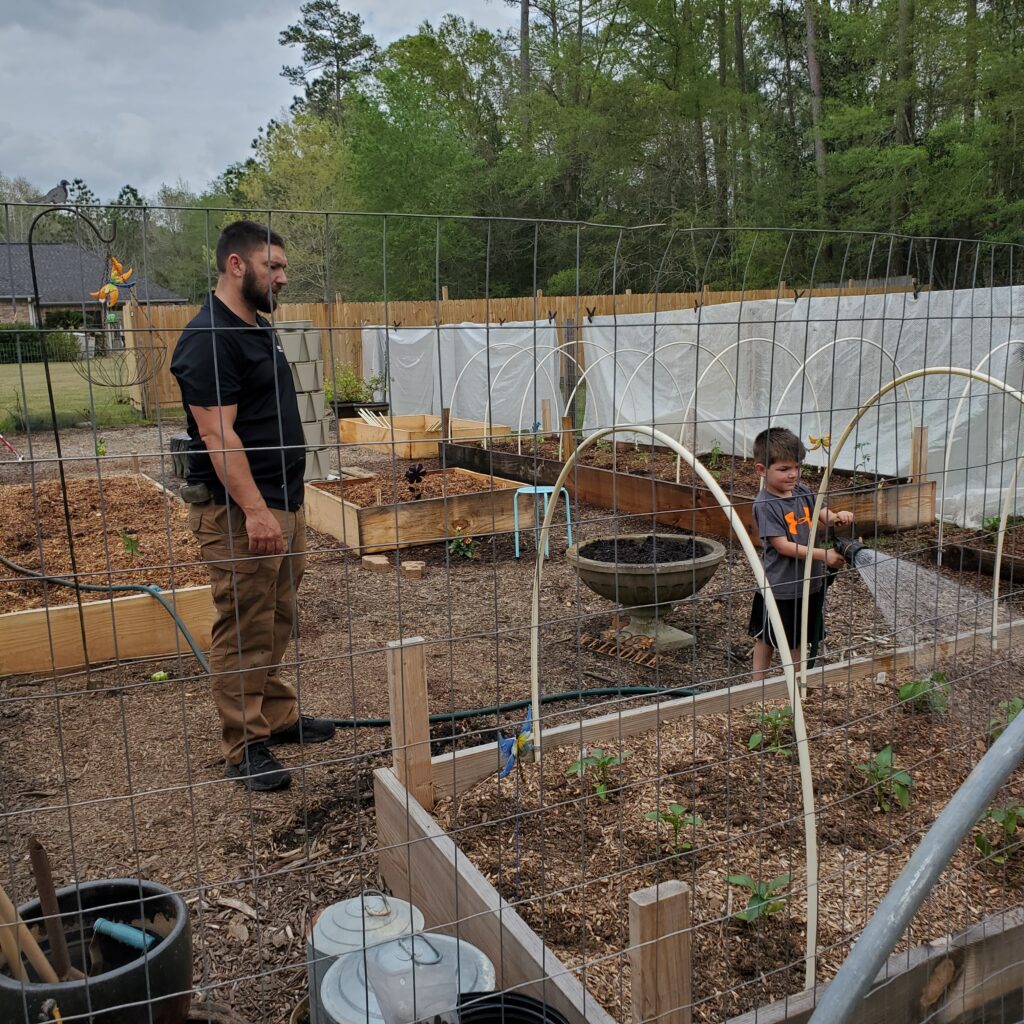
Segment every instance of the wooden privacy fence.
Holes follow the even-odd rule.
[[[449,299],[447,287],[442,289],[442,299],[435,301],[343,302],[339,295],[333,303],[285,303],[277,308],[277,321],[308,320],[321,330],[322,353],[327,374],[332,366],[351,365],[362,376],[361,328],[369,324],[397,327],[420,327],[439,324],[519,322],[535,320],[553,320],[560,328],[587,322],[588,317],[659,312],[732,302],[794,298],[794,292],[783,282],[776,288],[759,290],[713,291],[670,293],[624,293],[616,295],[546,296],[539,290],[535,296],[483,299]],[[149,416],[158,408],[180,407],[180,393],[169,368],[173,349],[182,330],[198,311],[199,306],[124,306],[125,345],[138,350],[163,349],[167,354],[150,380],[130,390],[133,405]],[[906,284],[866,287],[851,282],[847,287],[816,289],[800,297],[843,296],[911,291]],[[578,331],[562,336],[570,341]]]

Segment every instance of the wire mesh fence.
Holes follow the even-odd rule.
[[[2,886],[28,925],[18,932],[0,900],[0,1018],[169,1022],[228,1014],[248,1021],[359,1020],[431,1018],[486,988],[539,1000],[549,1020],[804,1020],[933,820],[1021,709],[1021,301],[1013,247],[958,240],[768,230],[728,231],[264,210],[260,242],[217,255],[218,234],[236,212],[145,209],[128,253],[68,224],[66,245],[133,269],[137,285],[120,304],[96,305],[86,259],[1,302],[21,323],[9,386],[21,412],[0,451],[0,710]],[[895,950],[870,1020],[1013,1020],[1019,1004],[1020,779],[1016,773],[966,835]],[[47,357],[46,336],[67,331],[45,294],[80,314],[79,376]],[[28,854],[35,840],[48,852],[58,905],[32,902],[49,891]],[[103,420],[109,391],[123,392],[134,422]],[[23,278],[24,244],[1,254],[11,283]],[[766,451],[766,427],[785,428],[783,449]],[[148,302],[147,287],[175,292],[182,303]],[[409,982],[415,1008],[387,1004]],[[604,295],[581,295],[582,281],[603,283]]]

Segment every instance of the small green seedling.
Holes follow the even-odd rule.
[[[752,923],[763,917],[779,912],[783,908],[788,895],[784,891],[789,885],[792,879],[791,873],[783,873],[766,882],[755,881],[750,875],[744,874],[728,875],[728,882],[747,890],[750,895],[745,909],[733,913],[733,917],[748,923]]]
[[[950,686],[946,674],[935,670],[923,678],[900,685],[898,692],[898,701],[911,713],[923,713],[943,714],[947,711],[950,692]]]
[[[1001,702],[997,707],[1000,714],[990,720],[987,732],[990,745],[998,739],[1009,725],[1024,709],[1024,698],[1015,697],[1009,700]]]
[[[612,443],[605,439],[600,439],[594,442],[593,447],[595,451],[603,453],[610,453],[612,450]]]
[[[1024,805],[1007,804],[1000,807],[989,807],[979,821],[983,829],[974,835],[974,842],[984,860],[989,860],[998,865],[1004,865],[1013,853],[1020,848],[1024,840],[1018,837],[1019,826],[1024,816]],[[989,821],[999,826],[999,832],[993,841],[985,830],[985,826]]]
[[[160,670],[152,673],[151,680],[155,682],[160,682],[167,681],[170,677],[169,672]]]
[[[97,440],[95,447],[95,452],[97,457],[102,457],[106,455],[107,451],[107,447],[104,439],[101,438]]]
[[[709,451],[708,458],[708,466],[712,471],[716,471],[721,467],[723,456],[723,452],[719,442],[716,439]]]
[[[704,824],[700,816],[694,813],[688,813],[683,805],[673,802],[667,805],[667,809],[647,811],[644,816],[646,820],[655,821],[670,826],[673,831],[673,851],[677,856],[688,850],[692,849],[692,843],[681,835],[684,827],[692,829]]]
[[[982,528],[987,532],[994,533],[999,530],[1000,522],[1000,515],[985,517],[982,521]],[[1024,516],[1020,515],[1008,515],[1006,523],[1007,528],[1024,525]]]
[[[853,477],[854,483],[858,482],[859,474],[860,470],[867,474],[872,459],[869,442],[856,442],[855,447]]]
[[[133,530],[132,532],[122,528],[121,533],[121,540],[124,549],[131,559],[139,557],[141,550],[139,541]]]
[[[448,551],[450,555],[455,555],[470,559],[474,558],[477,541],[471,537],[463,536],[461,527],[455,529],[455,536],[448,542]]]
[[[788,705],[784,708],[760,712],[757,717],[757,727],[748,740],[748,750],[762,749],[789,758],[793,753],[788,748],[788,735],[792,732],[794,716],[792,707]]]
[[[594,791],[600,800],[607,800],[608,787],[610,783],[610,769],[620,765],[632,755],[633,751],[624,751],[620,754],[609,754],[598,748],[592,748],[591,752],[573,763],[566,771],[566,776],[575,775],[582,780],[588,768],[596,770],[597,777],[593,784]]]
[[[873,791],[877,805],[881,811],[888,813],[891,809],[890,801],[894,797],[901,807],[906,809],[910,802],[910,790],[913,784],[909,772],[896,768],[891,743],[876,754],[872,760],[856,767],[866,776]]]

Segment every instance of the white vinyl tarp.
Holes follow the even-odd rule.
[[[542,419],[542,402],[550,401],[552,428],[559,425],[562,408],[559,384],[559,357],[556,327],[544,321],[485,325],[470,323],[424,327],[366,327],[362,329],[363,373],[367,376],[387,370],[392,414],[439,414],[444,407],[450,408],[453,416],[507,425],[514,430],[529,430]]]
[[[946,366],[976,369],[1021,390],[1024,378],[1024,288],[1006,288],[859,296],[721,304],[698,309],[595,318],[583,328],[586,357],[586,431],[617,423],[653,423],[704,453],[717,443],[724,452],[748,455],[753,437],[768,424],[788,426],[805,439],[827,433],[837,438],[862,404],[884,384],[915,369]],[[838,467],[903,476],[910,471],[912,427],[925,425],[929,432],[929,475],[937,479],[944,517],[973,526],[996,512],[1024,445],[1024,417],[1020,403],[994,388],[949,375],[935,375],[900,386],[864,417],[838,461]],[[815,451],[808,460],[824,463],[825,454]]]

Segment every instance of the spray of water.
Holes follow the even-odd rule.
[[[894,643],[898,646],[917,644],[936,638],[987,627],[991,623],[992,595],[947,579],[934,571],[907,560],[864,547],[853,554],[854,565],[892,633]],[[1005,622],[1005,614],[1000,610],[1000,619]]]

